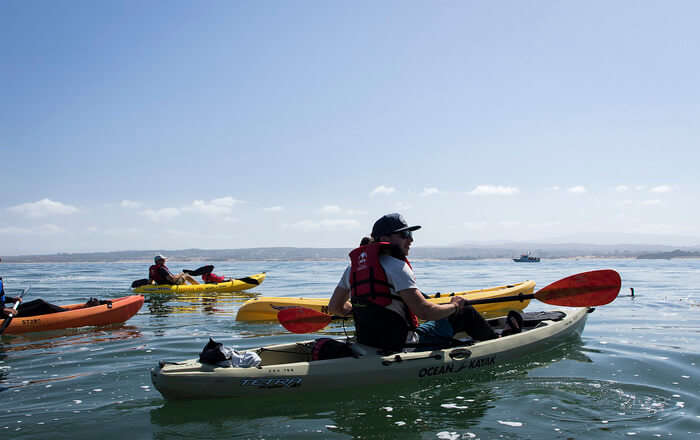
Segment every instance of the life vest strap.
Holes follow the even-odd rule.
[[[368,278],[363,280],[357,281],[355,279],[352,285],[356,286],[370,283],[383,285],[389,287],[393,287],[393,285],[387,281],[375,279],[373,278]]]

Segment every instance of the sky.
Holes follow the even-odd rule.
[[[0,3],[0,255],[154,249],[269,247],[354,247],[383,213],[401,212],[410,224],[422,225],[413,246],[435,246],[512,241],[615,243],[699,244],[700,72],[700,3],[692,1],[579,2],[393,1],[324,2],[320,1],[72,1],[6,0]]]

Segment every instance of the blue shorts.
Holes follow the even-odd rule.
[[[425,322],[419,325],[414,331],[418,336],[418,344],[421,344],[416,350],[428,350],[442,348],[451,345],[448,343],[452,340],[455,333],[451,324],[447,318],[438,320]]]

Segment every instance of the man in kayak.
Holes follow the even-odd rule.
[[[149,271],[149,280],[158,284],[181,285],[187,282],[191,284],[199,284],[194,278],[189,275],[182,272],[176,275],[170,272],[170,271],[165,264],[167,258],[159,254],[154,257],[154,265],[150,266]]]
[[[460,296],[454,296],[448,304],[437,304],[427,301],[417,286],[415,276],[407,257],[413,240],[412,232],[421,228],[421,226],[409,226],[401,214],[393,213],[382,217],[375,222],[372,231],[373,242],[359,247],[350,253],[351,263],[342,276],[329,302],[329,313],[342,316],[353,314],[358,342],[390,351],[399,351],[407,347],[419,347],[423,349],[447,347],[453,344],[453,335],[463,330],[476,340],[487,340],[497,338],[497,334],[480,314]],[[518,323],[513,322],[511,331],[517,331]],[[418,319],[427,321],[419,325]]]

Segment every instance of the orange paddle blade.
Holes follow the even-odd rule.
[[[333,317],[315,310],[301,307],[291,307],[279,311],[277,316],[280,323],[284,328],[294,333],[311,333],[319,330],[325,327],[332,321]]]
[[[548,304],[560,306],[575,307],[588,307],[604,305],[613,301],[618,295],[621,285],[620,275],[615,270],[605,269],[576,274],[550,284],[537,292],[535,298]]]

